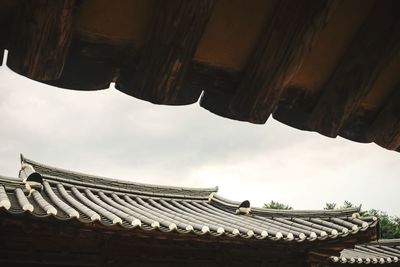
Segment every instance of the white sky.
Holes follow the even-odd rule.
[[[388,151],[373,144],[360,144],[340,138],[332,139],[314,133],[301,131],[282,124],[270,118],[266,125],[257,125],[221,118],[201,108],[196,104],[180,107],[158,106],[128,96],[114,89],[86,92],[61,89],[38,83],[16,74],[3,65],[0,69],[0,174],[16,177],[19,169],[19,153],[39,162],[58,167],[109,177],[147,183],[195,187],[210,187],[218,185],[220,195],[238,201],[249,199],[253,205],[259,206],[271,200],[283,202],[297,209],[321,209],[327,201],[342,203],[346,199],[356,204],[363,204],[363,209],[378,208],[400,217],[400,153]]]

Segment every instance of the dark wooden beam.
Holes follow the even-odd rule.
[[[55,265],[58,266],[95,266],[98,261],[98,255],[94,254],[90,255],[85,255],[84,253],[78,254],[66,253],[58,252],[50,253],[41,251],[39,252],[28,252],[24,253],[20,251],[15,252],[13,251],[7,251],[0,254],[1,256],[0,263],[6,263],[11,265],[16,264],[26,264],[26,266],[32,266],[29,264],[41,264],[46,263],[47,266]]]
[[[301,65],[307,53],[312,47],[319,33],[329,18],[335,6],[334,1],[302,0],[298,1],[282,0],[277,2],[277,4],[271,18],[267,23],[267,27],[261,36],[257,46],[246,67],[240,84],[231,104],[231,111],[244,120],[256,123],[265,123],[269,116],[273,111],[278,103],[284,89]]]
[[[394,55],[400,51],[400,18],[397,11],[400,10],[400,2],[395,0],[389,0],[387,1],[377,1],[371,12],[362,25],[354,37],[347,50],[341,58],[329,80],[325,84],[322,88],[323,92],[322,96],[313,111],[309,121],[310,128],[320,133],[330,137],[336,137],[346,121],[351,115],[360,105],[363,99],[372,88],[378,76]]]
[[[390,150],[400,150],[400,84],[394,90],[393,94],[388,100],[381,111],[376,119],[372,124],[368,132],[369,138],[379,145]]]
[[[12,1],[8,0],[4,1],[0,1],[0,66],[2,65],[4,58],[4,49],[8,49],[9,44],[12,31],[13,31],[16,14],[17,11],[21,1]]]
[[[351,116],[346,120],[340,129],[338,135],[345,138],[356,142],[363,143],[368,143],[372,142],[371,138],[367,134],[369,127],[376,117],[376,111],[371,109],[367,109],[366,107],[361,106],[352,112]]]
[[[154,19],[149,38],[144,46],[139,64],[134,68],[130,69],[122,68],[120,76],[116,84],[116,88],[130,95],[158,104],[178,105],[185,104],[190,104],[197,101],[202,91],[184,92],[191,89],[183,86],[184,78],[190,66],[198,44],[210,17],[215,0],[175,0],[171,1],[160,1],[157,6],[157,10],[154,15]]]
[[[285,124],[298,129],[303,130],[310,130],[307,123],[313,107],[315,106],[317,99],[317,95],[311,92],[304,88],[295,86],[290,86],[285,89],[282,95],[278,105],[273,114],[273,118]]]
[[[135,44],[131,43],[116,43],[113,40],[99,37],[80,34],[75,34],[72,40],[70,49],[61,75],[58,79],[45,82],[48,84],[59,87],[78,90],[97,90],[109,88],[110,84],[118,73],[117,69],[122,66],[133,64],[137,61],[137,48]]]
[[[56,266],[64,264],[70,266],[78,265],[101,266],[158,266],[162,265],[197,266],[219,266],[223,265],[232,266],[306,266],[306,260],[309,251],[330,255],[335,252],[347,247],[353,247],[356,243],[369,242],[375,229],[372,229],[342,238],[338,238],[330,240],[317,240],[313,242],[273,242],[266,240],[239,239],[240,243],[233,243],[234,238],[222,237],[228,241],[224,244],[218,241],[219,237],[213,238],[209,235],[201,236],[190,234],[184,235],[177,233],[164,233],[160,231],[149,231],[137,229],[126,230],[118,226],[114,229],[100,224],[98,228],[93,228],[88,224],[83,224],[76,220],[60,221],[53,217],[43,218],[37,218],[27,214],[14,215],[0,210],[0,234],[2,238],[0,244],[0,266],[30,266],[34,263],[42,264],[46,263]],[[23,229],[30,224],[33,230],[28,234],[24,233]],[[137,236],[137,232],[142,232],[145,236]],[[204,237],[208,242],[201,242]],[[157,235],[165,237],[160,240]],[[178,235],[183,239],[177,240]]]
[[[236,117],[230,110],[229,105],[230,101],[233,97],[239,81],[240,79],[240,73],[230,70],[225,70],[221,68],[217,68],[198,63],[193,65],[187,80],[192,83],[195,82],[197,87],[204,90],[203,94],[200,100],[200,106],[220,116],[231,119],[240,120],[240,118]]]
[[[57,79],[61,75],[70,43],[72,31],[72,16],[75,0],[27,0],[22,2],[18,15],[16,27],[13,33],[14,37],[9,50],[7,65],[16,72],[32,79],[44,81]]]

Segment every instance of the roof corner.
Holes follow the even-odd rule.
[[[25,158],[23,154],[21,152],[20,155],[20,162],[21,164],[25,162]]]

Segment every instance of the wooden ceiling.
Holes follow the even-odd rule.
[[[248,0],[172,0],[168,1],[146,0],[0,0],[0,50],[9,49],[7,65],[16,72],[29,78],[59,87],[80,90],[96,90],[109,88],[112,81],[117,89],[127,94],[156,104],[175,105],[189,105],[200,101],[200,106],[218,115],[233,119],[262,124],[272,115],[277,120],[302,130],[315,131],[330,137],[340,136],[359,142],[374,142],[385,148],[400,151],[400,1],[396,0]]]

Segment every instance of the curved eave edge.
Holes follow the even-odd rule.
[[[205,232],[190,230],[175,229],[171,230],[164,229],[157,227],[131,226],[127,227],[126,225],[118,223],[114,224],[105,223],[97,220],[93,221],[81,220],[83,219],[75,217],[65,218],[61,218],[56,215],[52,214],[46,214],[40,215],[34,212],[28,210],[24,211],[15,211],[8,209],[8,210],[0,207],[0,216],[2,211],[11,215],[23,215],[23,214],[31,216],[35,218],[42,219],[47,218],[52,220],[53,219],[60,221],[76,221],[84,225],[90,225],[95,224],[106,227],[107,229],[111,230],[115,227],[129,231],[134,231],[138,229],[142,230],[151,235],[153,232],[157,231],[161,233],[166,234],[173,232],[176,234],[183,235],[191,234],[194,236],[201,236],[222,237],[227,238],[233,240],[237,240],[246,241],[248,240],[268,242],[289,242],[295,244],[299,244],[318,242],[316,241],[322,242],[330,240],[331,243],[334,240],[338,242],[343,238],[347,237],[340,235],[332,239],[306,239],[302,240],[294,239],[292,240],[276,239],[270,236],[266,237],[260,237],[259,235],[255,235],[247,236],[243,234],[237,234],[233,235],[227,232],[223,233],[224,234],[209,231]],[[357,235],[354,232],[353,235]]]
[[[399,266],[399,257],[391,252],[376,252],[358,251],[352,254],[344,256],[330,256],[329,261],[336,264],[342,264],[347,266],[348,264],[355,265],[378,265],[387,264],[395,266]],[[346,249],[341,252],[351,253],[353,249]],[[368,243],[366,247],[370,246]]]
[[[102,187],[98,185],[104,184],[104,185],[108,184],[107,187],[110,190],[115,189],[113,190],[117,191],[122,188],[127,189],[128,192],[130,187],[138,187],[143,189],[143,192],[151,193],[152,191],[159,190],[172,190],[177,191],[174,193],[183,197],[189,197],[191,192],[199,194],[200,193],[205,198],[209,198],[210,195],[218,191],[218,187],[208,188],[202,188],[182,187],[159,185],[147,184],[145,183],[129,182],[122,180],[110,178],[78,172],[55,167],[40,163],[33,160],[27,158],[21,154],[21,163],[31,164],[35,168],[44,169],[43,173],[39,172],[42,175],[48,179],[56,181],[63,183],[67,181],[72,184],[76,183],[81,184],[85,179],[89,179],[92,181],[84,183],[92,186],[93,188]],[[53,172],[64,174],[68,178],[63,178]],[[74,176],[82,177],[82,181],[74,177]],[[168,195],[168,193],[159,192],[159,194]],[[157,196],[157,193],[153,194]],[[98,181],[99,183],[93,182]]]

